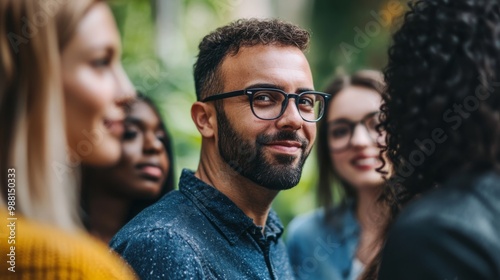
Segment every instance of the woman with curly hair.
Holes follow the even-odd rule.
[[[386,212],[377,201],[384,182],[383,175],[376,170],[381,166],[379,141],[384,139],[377,129],[384,85],[382,73],[372,70],[363,70],[350,75],[342,75],[335,78],[325,90],[332,98],[325,110],[325,118],[318,123],[317,154],[319,172],[318,201],[322,208],[296,218],[289,224],[287,246],[297,279],[356,279],[378,251],[380,246],[378,239],[380,229],[385,223]]]
[[[500,279],[500,41],[500,3],[496,0],[428,0],[412,3],[404,18],[404,22],[393,38],[394,42],[389,51],[389,62],[385,72],[387,87],[382,126],[387,132],[387,155],[393,166],[394,174],[383,198],[391,205],[393,218],[404,205],[403,211],[389,228],[379,267],[379,279]],[[369,271],[372,276],[377,274],[377,262]]]

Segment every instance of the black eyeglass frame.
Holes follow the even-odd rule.
[[[339,123],[344,123],[349,125],[350,133],[349,140],[348,140],[346,145],[341,148],[334,148],[329,145],[330,147],[329,146],[330,151],[334,152],[338,152],[343,151],[351,147],[352,138],[354,134],[354,131],[358,125],[362,125],[366,130],[370,139],[372,140],[372,142],[380,146],[380,143],[376,140],[378,139],[373,139],[372,135],[369,133],[369,129],[366,123],[369,120],[374,117],[380,118],[380,111],[376,111],[368,114],[360,120],[355,122],[340,120],[342,121],[335,121],[328,123],[328,129],[330,129],[330,127]],[[377,126],[376,130],[379,136],[383,136],[381,132],[378,128],[378,123]]]
[[[271,88],[250,88],[248,89],[240,90],[213,95],[203,99],[202,102],[214,101],[237,96],[247,95],[249,99],[251,109],[254,116],[262,120],[275,120],[281,117],[285,111],[288,104],[290,98],[295,98],[295,104],[302,119],[307,122],[316,122],[320,120],[323,116],[327,105],[331,97],[331,94],[315,91],[305,91],[298,94],[292,93],[287,93],[281,89]],[[258,116],[255,112],[253,106],[253,98],[255,93],[260,91],[272,91],[281,93],[285,97],[281,105],[281,110],[277,117],[271,118],[263,118]],[[320,96],[324,99],[323,105],[317,119],[313,120],[308,120],[303,117],[300,111],[299,106],[299,101],[301,96],[307,94],[316,94]]]

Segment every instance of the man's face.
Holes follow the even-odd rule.
[[[275,190],[289,189],[297,184],[300,179],[303,165],[310,152],[316,136],[316,124],[304,121],[299,114],[293,98],[290,100],[283,115],[275,120],[261,120],[253,115],[247,95],[224,99],[223,104],[223,110],[217,113],[218,127],[217,138],[219,152],[223,160],[240,174],[261,186]],[[266,46],[259,45],[251,47],[244,47],[240,49],[237,55],[226,57],[221,66],[224,85],[224,92],[260,87],[278,88],[290,93],[298,93],[308,90],[313,90],[313,84],[312,77],[308,62],[303,54],[299,49],[294,47]]]

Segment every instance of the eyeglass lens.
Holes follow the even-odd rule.
[[[263,119],[273,119],[279,117],[282,112],[285,108],[283,108],[285,99],[285,95],[281,91],[267,90],[262,90],[254,93],[253,95],[252,102],[253,110],[256,116]],[[306,93],[301,94],[299,98],[298,96],[297,108],[302,118],[307,121],[315,121],[320,118],[323,110],[324,102],[323,96],[315,93]]]
[[[358,122],[343,121],[334,123],[330,125],[329,130],[329,139],[330,147],[334,150],[340,150],[348,147],[351,141],[354,131],[358,124],[362,124],[366,130],[370,138],[374,143],[383,144],[384,137],[377,132],[377,127],[379,123],[379,114],[375,114],[363,120]]]

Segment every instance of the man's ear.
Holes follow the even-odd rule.
[[[209,104],[197,101],[193,104],[191,108],[191,116],[193,121],[201,135],[205,138],[209,138],[214,137],[217,122],[215,108]]]

